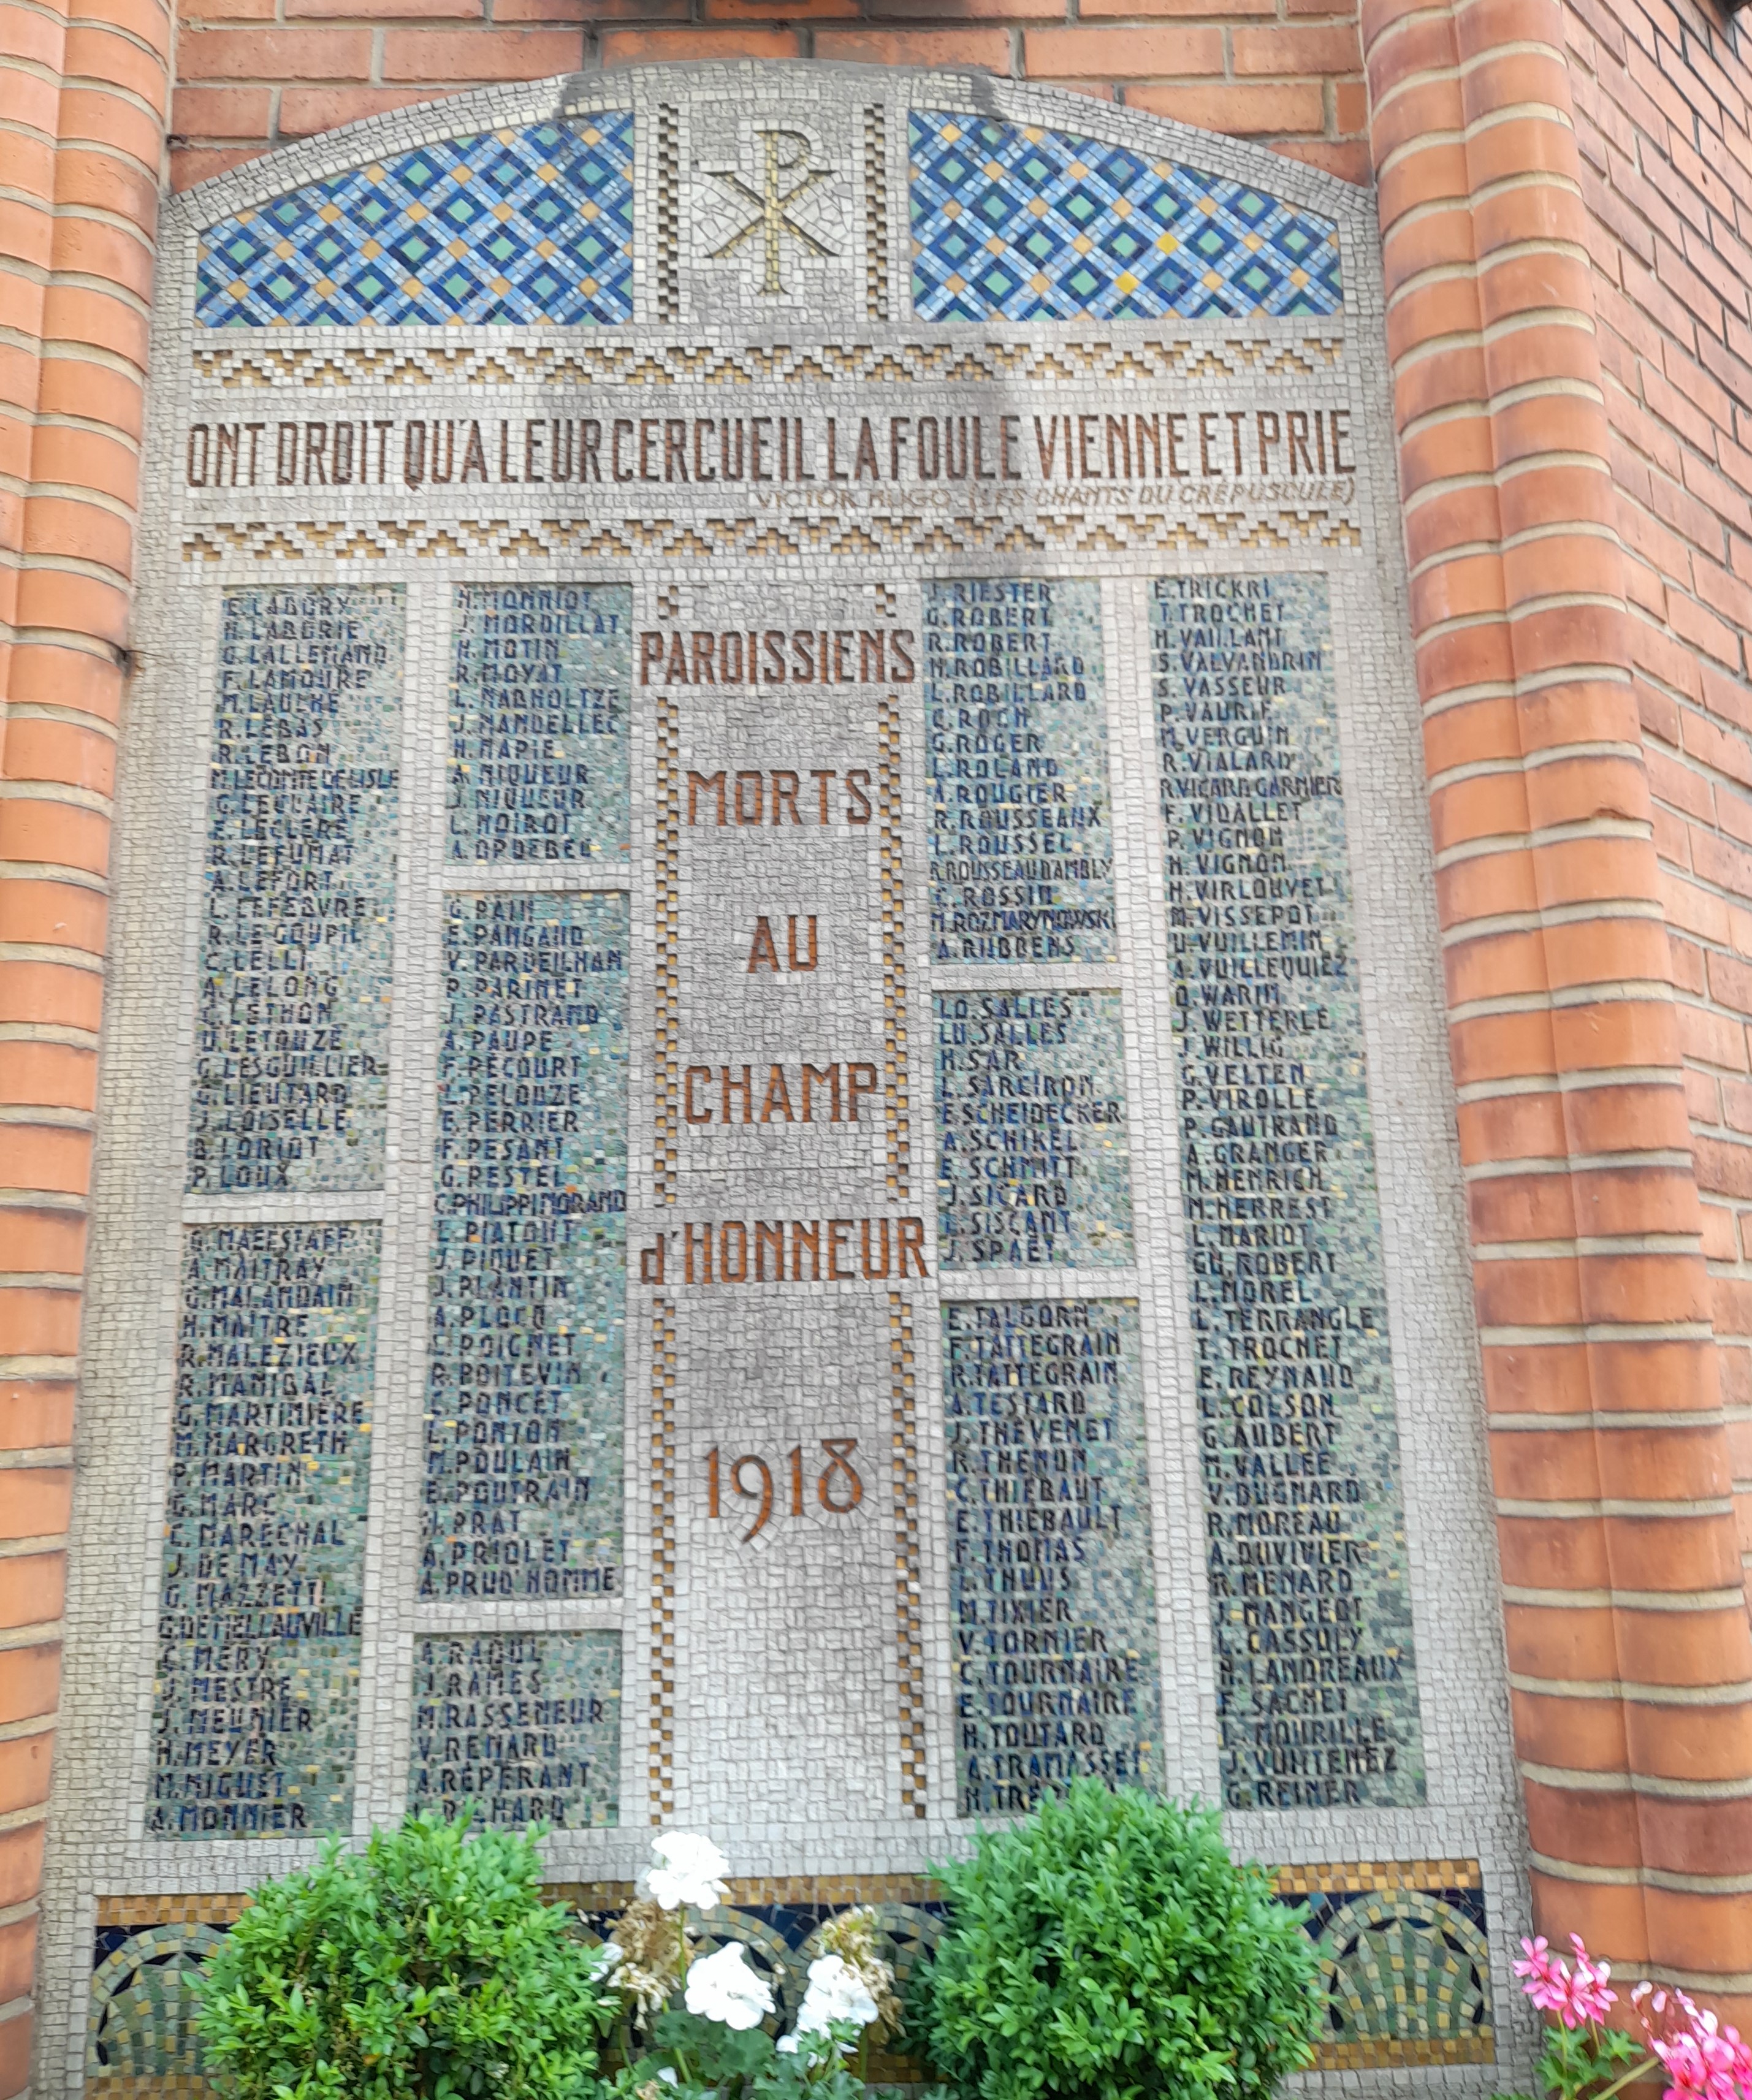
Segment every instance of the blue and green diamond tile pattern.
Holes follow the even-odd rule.
[[[942,322],[1331,315],[1344,305],[1336,224],[1244,183],[1217,177],[1146,152],[1061,132],[943,111],[913,109],[909,128],[914,312],[922,320]]]
[[[630,112],[604,112],[562,126],[540,124],[431,143],[304,186],[206,227],[201,236],[195,316],[201,327],[503,324],[620,325],[631,321],[633,119]]]

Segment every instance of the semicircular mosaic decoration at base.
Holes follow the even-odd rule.
[[[1445,2062],[1489,2062],[1495,2058],[1489,1983],[1489,1961],[1481,1890],[1463,1887],[1437,1889],[1388,1886],[1358,1894],[1331,1891],[1312,1898],[1308,1926],[1319,1953],[1328,2006],[1316,2059],[1322,2068],[1357,2069]]]
[[[190,1981],[206,1957],[224,1939],[223,1928],[208,1923],[179,1921],[152,1926],[126,1934],[119,1945],[99,1959],[93,1975],[86,2054],[86,2084],[117,2100],[135,2093],[198,2093],[205,2089],[193,2022],[197,2004]]]
[[[1313,2068],[1326,2071],[1495,2061],[1484,1892],[1476,1861],[1446,1860],[1348,1864],[1281,1868],[1273,1878],[1280,1899],[1307,1904],[1306,1928],[1317,1945],[1330,2004]],[[218,1942],[244,1900],[231,1894],[205,1898],[100,1899],[87,2050],[87,2091],[107,2100],[200,2100],[211,2091],[202,2076],[188,1976]],[[935,1886],[919,1876],[875,1875],[866,1879],[791,1877],[732,1886],[734,1901],[699,1921],[698,1953],[737,1940],[774,1992],[776,2014],[766,2024],[776,2034],[794,2021],[828,1920],[858,1904],[874,1910],[880,1950],[895,1970],[897,1992],[904,2004],[913,1972],[943,1931],[943,1907]],[[630,1882],[556,1885],[548,1894],[575,1907],[587,1938],[604,1937],[633,1891]],[[872,2054],[867,2074],[879,2085],[918,2085],[929,2075],[916,2060],[880,2048]],[[162,1921],[146,1920],[156,1900]]]

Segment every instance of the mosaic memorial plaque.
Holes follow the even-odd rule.
[[[334,587],[228,590],[222,598],[218,682],[210,780],[197,1057],[191,1096],[188,1185],[193,1190],[351,1190],[378,1186],[382,1176],[399,766],[403,609],[399,589]]]
[[[1177,1102],[1224,1754],[1224,1798],[1230,1807],[1413,1804],[1424,1795],[1384,1274],[1362,1035],[1327,586],[1315,576],[1171,578],[1153,585],[1157,715],[1179,1068]]]
[[[545,1836],[545,1872],[608,1911],[660,1826],[707,1832],[760,1889],[734,1926],[801,1976],[819,1923],[861,1894],[917,1952],[933,1929],[925,1868],[1083,1772],[1225,1804],[1238,1845],[1334,1896],[1317,1929],[1347,2008],[1325,2068],[1487,2062],[1488,1968],[1524,1921],[1498,1607],[1419,751],[1379,351],[1379,233],[1369,193],[1283,157],[1086,98],[988,77],[748,64],[638,68],[463,95],[250,160],[165,206],[149,508],[105,1039],[102,1154],[68,1612],[105,1660],[68,1675],[42,2045],[113,2077],[183,2059],[147,2032],[152,1932],[223,1926],[252,1882],[424,1804]],[[65,1979],[90,1964],[89,1896],[108,1931],[95,2025]],[[190,699],[193,646],[217,682]]]
[[[351,1828],[380,1235],[373,1224],[205,1226],[185,1235],[183,1308],[165,1529],[149,1833],[170,1838],[301,1836]]]
[[[572,1634],[474,1634],[421,1639],[415,1653],[410,1803],[424,1811],[457,1814],[470,1808],[479,1825],[523,1829],[540,1823],[560,1830],[609,1827],[618,1821],[620,1686],[620,1638],[613,1630]]]
[[[945,1268],[1039,1265],[1075,1268],[1128,1264],[1132,1247],[1120,997],[1115,992],[938,993],[936,1002],[941,1259]]]
[[[1105,960],[1114,954],[1113,876],[1099,591],[1092,582],[968,579],[925,585],[925,700],[929,772],[932,955],[937,963],[998,963]]]
[[[1154,1787],[1160,1778],[1155,1596],[1150,1554],[1136,1305],[1123,1300],[1012,1301],[943,1306],[956,1771],[962,1815],[1017,1813],[1082,1773]]]
[[[570,862],[625,855],[629,846],[628,753],[631,598],[626,587],[532,586],[459,589],[452,704],[448,854],[453,862]]]
[[[627,907],[624,897],[473,893],[448,898],[444,931],[448,1005],[440,1050],[421,1594],[448,1599],[611,1595],[620,1584],[625,1270]]]

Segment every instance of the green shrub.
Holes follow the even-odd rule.
[[[245,2100],[432,2100],[492,2093],[510,2100],[577,2100],[596,2086],[597,2042],[613,2014],[611,1992],[596,1980],[601,1955],[574,1935],[569,1912],[541,1899],[539,1854],[531,1838],[491,1831],[470,1838],[464,1822],[413,1816],[395,1833],[374,1833],[363,1855],[331,1846],[318,1865],[261,1886],[200,1979],[198,2024],[207,2073],[223,2093]]]
[[[981,1836],[973,1859],[933,1868],[947,1892],[949,1919],[933,1961],[919,1976],[908,2014],[911,2037],[968,2100],[1130,2100],[1140,2095],[1264,2100],[1284,2075],[1304,2065],[1320,2003],[1317,1960],[1296,1912],[1275,1900],[1262,1870],[1231,1860],[1215,1812],[1179,1807],[1131,1789],[1114,1793],[1093,1779],[1080,1780],[1018,1828]]]

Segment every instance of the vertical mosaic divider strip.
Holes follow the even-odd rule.
[[[227,590],[223,598],[208,810],[196,1045],[190,1111],[188,1187],[192,1193],[295,1193],[380,1189],[383,1180],[404,615],[400,589],[331,587]]]
[[[911,1305],[900,1292],[889,1293],[891,1390],[891,1451],[895,1518],[895,1575],[898,1669],[900,1718],[901,1797],[903,1811],[923,1819],[928,1808],[928,1771],[925,1739],[915,1338]]]
[[[1218,1686],[1224,1802],[1233,1808],[1413,1805],[1425,1794],[1383,1251],[1358,982],[1327,580],[1304,575],[1174,577],[1153,585],[1151,616],[1184,1202]]]
[[[680,909],[680,719],[678,702],[665,693],[656,701],[655,920],[654,1125],[653,1190],[658,1206],[672,1205],[677,1201],[679,1131],[680,1028],[678,957]],[[661,1282],[659,1275],[645,1280]]]
[[[866,313],[868,319],[883,320],[889,317],[889,268],[886,212],[888,192],[885,113],[880,105],[867,106],[863,112]]]
[[[659,1296],[652,1305],[652,1414],[651,1439],[651,1681],[648,1760],[649,1804],[651,1823],[659,1825],[674,1812],[674,1750],[676,1681],[677,1474],[676,1403],[677,1362],[675,1311],[673,1301]]]
[[[911,1167],[910,1102],[907,1065],[908,1018],[906,944],[904,847],[901,781],[901,730],[898,701],[890,694],[880,700],[878,712],[880,840],[885,1045],[885,1102],[887,1121],[887,1189],[890,1196],[902,1197],[909,1193]]]
[[[656,241],[657,259],[657,306],[660,316],[667,320],[677,317],[680,307],[679,276],[679,183],[678,112],[673,105],[660,104],[657,114]]]
[[[187,1229],[163,1556],[148,1835],[169,1838],[301,1837],[351,1829],[362,1629],[362,1594],[381,1232],[374,1222],[210,1224]]]
[[[1159,1673],[1145,1449],[1139,1318],[1136,1300],[947,1302],[942,1308],[951,1538],[950,1590],[960,1815],[1022,1813],[1074,1776],[1091,1772],[1113,1782],[1161,1786]]]

